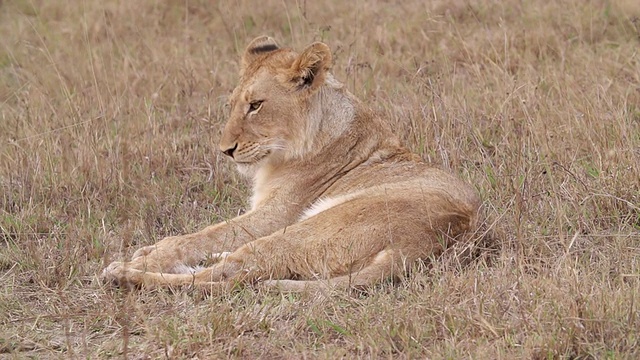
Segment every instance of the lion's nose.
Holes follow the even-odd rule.
[[[233,158],[235,156],[233,155],[238,146],[238,145],[236,142],[233,147],[222,151],[224,154],[228,156]]]

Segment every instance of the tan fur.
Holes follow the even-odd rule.
[[[389,277],[400,275],[415,261],[437,254],[453,239],[475,228],[479,200],[473,189],[449,174],[429,166],[403,148],[383,120],[372,113],[352,95],[331,74],[331,52],[326,44],[313,43],[301,53],[279,48],[272,38],[260,37],[250,43],[243,56],[240,82],[230,98],[231,113],[222,135],[220,150],[233,157],[240,171],[253,179],[252,208],[246,214],[188,235],[171,237],[137,251],[129,263],[112,263],[102,274],[105,279],[121,285],[168,286],[192,285],[200,287],[228,289],[240,283],[258,283],[288,291],[334,287],[369,286]],[[206,268],[196,268],[208,261],[214,263]]]

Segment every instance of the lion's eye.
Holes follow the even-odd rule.
[[[249,113],[256,111],[260,109],[263,103],[263,100],[259,100],[257,101],[252,101],[250,104],[248,112]]]

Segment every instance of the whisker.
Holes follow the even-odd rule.
[[[287,148],[285,145],[276,143],[271,143],[273,144],[266,144],[262,145],[262,149],[267,150],[287,150]]]

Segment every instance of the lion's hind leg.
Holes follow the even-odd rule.
[[[307,280],[268,280],[261,283],[261,287],[271,290],[287,292],[303,292],[308,291],[312,292],[337,290],[356,289],[361,289],[370,287],[386,279],[402,275],[406,267],[407,259],[401,256],[398,251],[390,249],[386,249],[379,252],[371,262],[371,263],[359,270],[348,274],[327,279]]]

